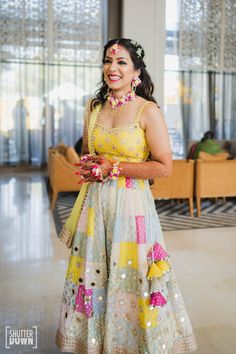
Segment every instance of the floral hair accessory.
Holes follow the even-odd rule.
[[[110,48],[110,53],[113,54],[118,54],[120,52],[121,48],[118,44],[119,43],[117,43],[113,44]]]
[[[132,45],[136,48],[136,53],[138,57],[139,58],[141,58],[142,59],[144,55],[144,52],[141,46],[137,41],[131,40]]]

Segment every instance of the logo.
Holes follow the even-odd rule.
[[[5,348],[9,349],[13,346],[22,346],[31,347],[32,349],[36,349],[37,347],[37,326],[32,326],[32,329],[15,329],[14,327],[10,326],[5,326]]]

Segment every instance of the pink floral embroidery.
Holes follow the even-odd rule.
[[[132,179],[130,177],[126,177],[126,188],[132,188],[133,186]]]
[[[85,286],[83,285],[79,285],[78,291],[75,302],[76,306],[76,311],[82,313],[84,313],[88,318],[91,317],[92,313],[92,300],[93,290],[91,289],[85,289]]]
[[[138,244],[145,243],[146,243],[146,233],[145,220],[144,216],[136,216],[136,230],[137,242]]]

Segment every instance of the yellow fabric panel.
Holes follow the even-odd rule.
[[[90,236],[94,236],[94,231],[95,217],[94,208],[88,208],[88,218],[87,235]]]
[[[138,248],[137,243],[131,242],[122,242],[121,241],[120,246],[119,266],[119,267],[124,268],[130,267],[136,269],[138,269]]]
[[[140,297],[138,302],[139,304],[139,316],[138,314],[139,323],[140,327],[144,329],[153,328],[157,327],[158,323],[157,319],[158,317],[158,309],[153,307],[150,307],[149,302],[149,298],[142,298]]]
[[[138,180],[139,186],[140,184],[141,189],[144,189],[144,185],[145,187],[144,182],[143,180]]]
[[[126,184],[126,178],[122,176],[118,178],[118,188],[125,188]]]
[[[76,284],[78,283],[79,278],[83,275],[84,269],[84,260],[78,256],[71,255],[69,261],[69,263],[67,271],[66,278]]]

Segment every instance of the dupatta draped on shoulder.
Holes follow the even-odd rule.
[[[87,182],[82,185],[82,186],[78,196],[73,207],[70,215],[63,227],[63,228],[60,234],[60,240],[66,244],[68,248],[71,248],[76,228],[82,209],[84,205],[89,188],[91,182]],[[100,109],[100,105],[98,105],[92,112],[90,118],[88,126],[88,145],[89,153],[91,154],[95,154],[94,148],[92,142],[92,135],[96,122],[97,118],[97,114]]]

